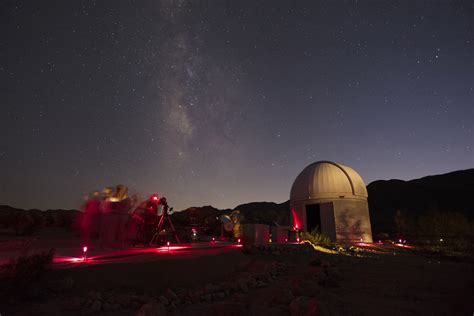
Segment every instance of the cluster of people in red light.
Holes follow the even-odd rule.
[[[168,212],[168,205],[165,197],[161,198],[156,194],[152,195],[149,199],[139,203],[136,196],[129,197],[128,188],[123,185],[118,185],[114,188],[105,188],[102,192],[96,191],[91,193],[83,207],[83,213],[80,222],[81,233],[83,243],[87,245],[94,243],[103,248],[123,248],[130,244],[140,243],[147,244],[152,238],[155,233],[157,218],[161,212]]]

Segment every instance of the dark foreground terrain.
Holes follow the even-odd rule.
[[[361,252],[357,255],[321,253],[308,245],[293,245],[279,246],[273,245],[271,249],[249,249],[235,248],[224,251],[201,250],[193,254],[189,252],[165,254],[158,256],[138,256],[122,262],[102,264],[80,264],[66,268],[58,265],[46,273],[40,283],[31,286],[25,293],[0,299],[0,315],[7,315],[276,315],[471,315],[474,311],[474,266],[470,258],[426,255],[413,250],[388,246]]]

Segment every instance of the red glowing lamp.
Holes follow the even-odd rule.
[[[298,230],[300,226],[299,224],[300,222],[298,215],[295,209],[293,208],[291,209],[293,221],[293,226],[295,230]]]
[[[87,246],[83,246],[83,260],[86,260],[87,258],[87,254],[88,248]]]
[[[241,243],[241,239],[239,237],[238,240],[237,240],[239,244]]]

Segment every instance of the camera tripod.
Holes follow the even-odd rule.
[[[167,223],[177,243],[181,243],[175,228],[168,213],[168,204],[165,204],[157,226],[154,234],[149,244],[157,244],[159,241],[160,233],[164,228],[166,224]],[[172,207],[169,211],[171,212],[173,208]]]

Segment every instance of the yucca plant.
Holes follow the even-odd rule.
[[[330,238],[326,235],[320,232],[319,227],[315,227],[311,232],[301,232],[300,235],[301,240],[306,240],[310,242],[315,245],[327,245],[331,244],[331,242]]]

